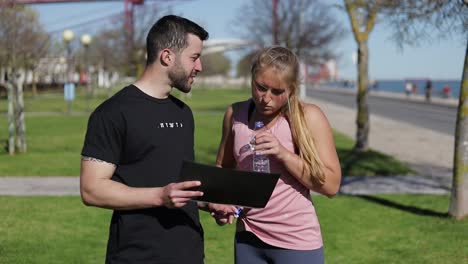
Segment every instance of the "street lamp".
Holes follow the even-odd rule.
[[[81,36],[81,43],[86,47],[88,47],[92,40],[91,36],[89,34],[85,34]]]
[[[85,70],[86,78],[86,111],[90,112],[90,95],[91,93],[90,88],[91,88],[90,84],[91,78],[90,79],[89,61],[89,57],[88,50],[89,46],[91,43],[92,39],[90,35],[89,34],[85,34],[81,36],[81,42],[85,50],[85,65],[86,72]]]
[[[74,38],[75,36],[73,31],[68,29],[63,31],[63,39],[66,45],[67,49],[67,57],[69,57],[71,52],[70,47],[70,43]]]
[[[72,82],[71,75],[70,58],[71,54],[71,46],[70,44],[72,40],[73,40],[75,36],[73,31],[68,29],[63,31],[63,39],[66,46],[66,51],[67,49],[66,55],[67,59],[66,68],[66,82],[64,86],[64,98],[67,102],[67,111],[69,115],[71,112],[71,105],[72,101],[74,98],[74,90],[75,88]]]

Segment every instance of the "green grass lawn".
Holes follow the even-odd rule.
[[[449,200],[448,196],[413,195],[347,196],[340,195],[334,199],[328,199],[321,196],[313,196],[322,227],[327,263],[468,263],[468,220],[454,221],[446,216]],[[103,263],[111,211],[103,209],[85,207],[78,197],[22,197],[0,196],[0,263]],[[27,112],[27,127],[28,153],[8,156],[3,149],[0,153],[0,176],[52,176],[56,175],[75,176],[79,174],[79,159],[88,116],[83,94],[79,93],[73,108],[75,115],[65,115],[66,106],[60,95],[48,94],[34,98],[25,98]],[[229,104],[249,97],[249,90],[223,90],[195,89],[190,97],[181,96],[193,109],[196,123],[195,144],[197,161],[213,165],[221,134],[221,125],[224,111]],[[334,133],[336,145],[344,175],[389,175],[410,173],[410,169],[403,163],[381,153],[371,151],[364,154],[352,153],[353,140],[339,133]],[[233,244],[234,226],[218,227],[207,213],[202,212],[201,217],[205,232],[206,264],[233,263]],[[7,139],[6,116],[0,114],[0,142],[4,143]],[[106,94],[101,94],[91,101],[92,109],[106,98]],[[0,100],[0,113],[4,113],[5,101]]]
[[[449,198],[445,196],[419,195],[381,195],[377,196],[339,196],[331,200],[320,196],[313,196],[321,224],[324,239],[326,263],[468,263],[468,220],[456,221],[446,217],[447,206]],[[109,210],[87,207],[83,205],[78,197],[14,197],[0,196],[0,214],[3,218],[0,222],[0,264],[33,263],[103,263],[108,233],[108,226],[111,214]],[[233,244],[234,226],[218,227],[207,213],[202,212],[201,217],[205,232],[206,264],[233,263]]]
[[[86,103],[84,95],[79,92],[73,107],[74,115],[65,115],[66,106],[60,94],[43,94],[35,98],[29,97],[25,98],[26,118],[28,153],[11,156],[7,155],[5,148],[8,134],[6,114],[0,115],[0,176],[75,176],[79,175],[80,154],[86,129],[88,113],[84,112]],[[196,129],[195,136],[195,152],[197,161],[209,164],[214,163],[221,134],[221,129],[223,114],[228,105],[234,102],[244,100],[250,97],[250,91],[246,89],[231,89],[219,90],[198,88],[194,90],[190,97],[182,96],[179,91],[174,91],[175,95],[179,97],[192,107],[194,113]],[[353,140],[339,133],[335,133],[336,144],[344,175],[398,175],[410,173],[410,169],[404,164],[387,155],[373,151],[359,154],[352,152]],[[93,109],[108,96],[102,93],[90,102]],[[6,101],[0,100],[0,113],[4,113]]]
[[[33,97],[30,91],[25,91],[24,102],[24,111],[28,113],[35,112],[63,114],[67,113],[67,104],[64,100],[63,92],[55,91],[47,91],[41,92],[35,97]],[[109,94],[115,93],[121,86],[116,86],[109,91],[102,89],[93,96],[86,97],[85,91],[83,86],[78,86],[76,90],[76,98],[72,103],[72,112],[79,113],[87,112],[87,106],[89,101],[89,108],[92,110],[104,100],[108,97]],[[0,113],[6,113],[7,107],[6,98],[0,98]]]

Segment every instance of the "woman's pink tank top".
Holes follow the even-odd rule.
[[[319,248],[323,245],[320,227],[314,207],[310,197],[309,189],[304,186],[292,176],[289,173],[283,165],[273,157],[270,157],[270,171],[273,173],[280,173],[281,175],[270,199],[265,208],[261,209],[244,209],[243,214],[237,221],[237,231],[249,231],[253,233],[264,242],[271,245],[287,249],[306,250],[310,250]],[[234,105],[232,130],[234,138],[234,144],[233,153],[237,163],[237,169],[248,171],[252,171],[252,152],[249,147],[248,143],[254,132],[248,126],[248,110],[251,99]],[[281,143],[289,151],[294,152],[294,147],[289,124],[284,117],[280,117],[276,122],[269,130]]]

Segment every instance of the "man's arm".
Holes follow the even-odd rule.
[[[169,184],[163,187],[145,188],[140,188],[130,187],[118,182],[110,180],[116,168],[116,165],[96,159],[84,157],[81,161],[80,186],[81,199],[85,205],[120,210],[140,209],[154,207],[164,206],[170,208],[178,208],[186,205],[190,199],[202,196],[204,193],[197,191],[186,191],[186,189],[199,186],[201,182],[195,181],[191,181]]]

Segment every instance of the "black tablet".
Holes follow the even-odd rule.
[[[197,180],[201,182],[201,186],[194,188],[205,193],[202,197],[197,198],[198,201],[202,201],[215,203],[226,204],[255,208],[264,208],[270,197],[279,178],[280,174],[276,173],[264,173],[238,170],[223,168],[201,164],[189,161],[183,161],[182,167],[179,178],[179,182]]]

